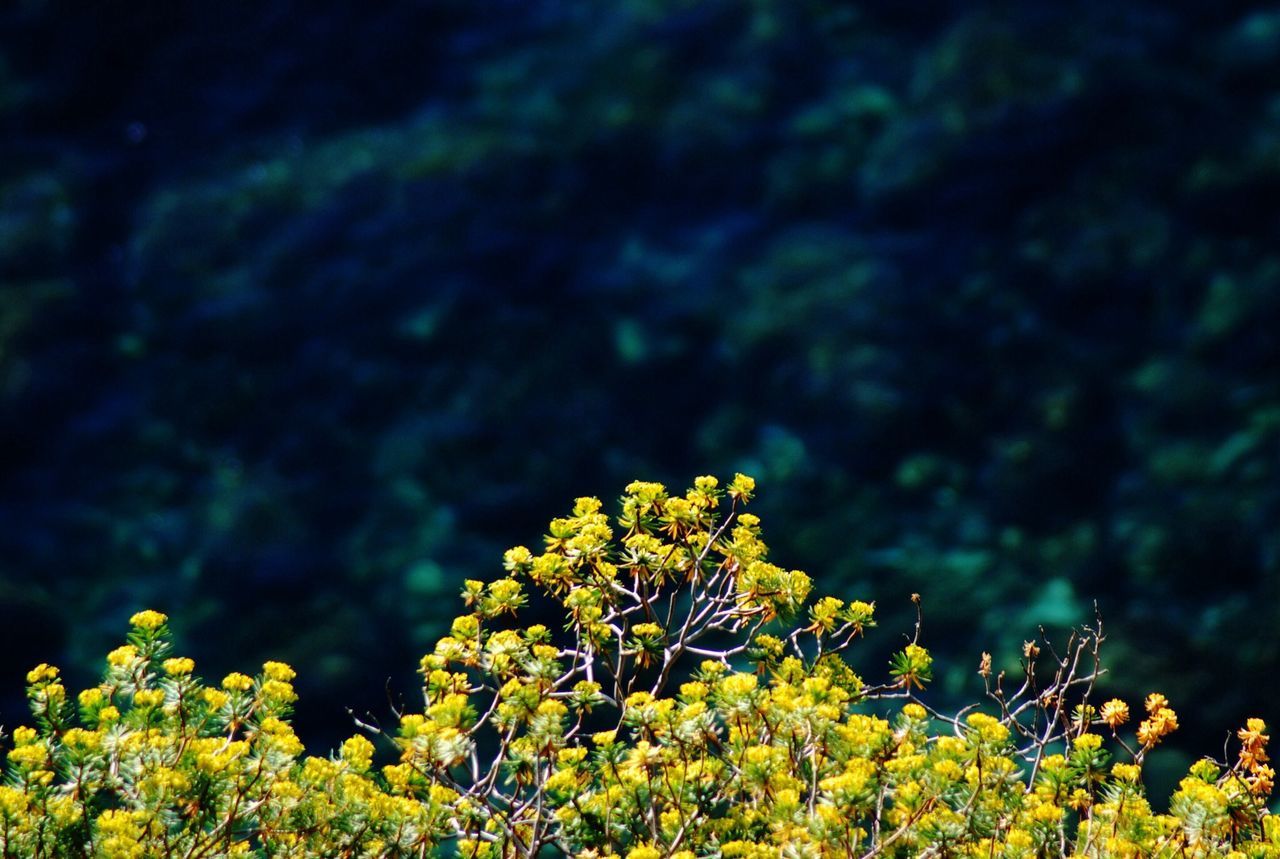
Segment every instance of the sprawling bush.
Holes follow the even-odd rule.
[[[1058,649],[1046,641],[1026,643],[1019,677],[996,672],[987,653],[977,663],[986,699],[953,715],[935,711],[922,697],[933,662],[916,629],[879,682],[863,681],[845,652],[874,624],[874,604],[828,596],[811,600],[811,578],[768,561],[758,518],[744,511],[755,482],[740,474],[726,487],[705,476],[682,496],[645,481],[628,485],[612,524],[596,498],[578,498],[570,515],[552,520],[541,553],[519,546],[505,553],[505,577],[462,586],[466,610],[422,662],[422,712],[398,712],[389,730],[368,721],[330,757],[306,757],[290,725],[294,670],[280,662],[204,684],[190,659],[171,655],[166,615],[148,609],[133,616],[127,643],[110,653],[101,684],[70,697],[55,667],[40,664],[26,676],[35,726],[14,729],[0,788],[0,846],[5,857],[365,857],[458,854],[465,857],[829,857],[1280,856],[1280,828],[1265,807],[1273,779],[1263,721],[1249,719],[1232,761],[1196,762],[1173,795],[1167,815],[1152,812],[1141,776],[1148,755],[1179,723],[1163,695],[1151,693],[1133,734],[1128,703],[1089,701],[1100,674],[1101,623],[1080,628]],[[564,621],[553,628],[521,619],[535,610]],[[378,767],[379,745],[395,759]]]

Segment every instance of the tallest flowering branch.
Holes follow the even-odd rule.
[[[757,516],[739,511],[754,495],[754,480],[739,473],[724,491],[714,477],[700,477],[685,495],[669,495],[661,484],[637,481],[628,486],[616,524],[623,531],[618,540],[597,498],[579,498],[570,517],[554,519],[540,556],[521,546],[506,552],[506,567],[512,577],[483,588],[480,582],[468,583],[468,597],[480,625],[515,607],[522,576],[560,603],[567,617],[571,643],[556,655],[569,665],[551,686],[554,697],[573,679],[595,684],[599,699],[615,705],[642,688],[655,697],[662,693],[681,658],[690,655],[725,663],[748,650],[762,628],[779,617],[792,618],[808,598],[813,584],[803,571],[784,569],[768,562]],[[819,655],[841,651],[872,621],[873,606],[827,598],[815,606],[812,624],[789,637],[795,655],[805,655],[799,640],[802,631],[814,633]],[[718,648],[710,643],[728,638],[735,643]],[[763,646],[781,650],[770,638]]]

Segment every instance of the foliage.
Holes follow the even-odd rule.
[[[1059,654],[1048,641],[1025,644],[1020,680],[993,671],[987,653],[978,663],[987,701],[946,716],[920,698],[931,678],[932,656],[915,635],[892,659],[886,682],[864,682],[845,655],[875,621],[875,605],[825,596],[810,601],[810,576],[771,563],[757,517],[742,510],[754,493],[754,480],[739,474],[727,486],[703,476],[682,496],[647,481],[629,484],[612,523],[596,498],[578,498],[570,515],[552,520],[541,553],[517,546],[505,554],[505,578],[464,583],[465,612],[422,660],[423,709],[399,713],[391,730],[366,723],[330,757],[307,757],[289,722],[296,674],[284,663],[268,661],[254,677],[234,672],[213,686],[198,679],[192,659],[171,656],[166,615],[149,610],[134,614],[127,643],[108,654],[103,682],[71,699],[55,667],[40,664],[26,676],[35,726],[15,729],[0,791],[0,844],[6,857],[420,856],[439,851],[469,857],[534,857],[548,850],[581,857],[1110,856],[1279,856],[1280,830],[1264,805],[1273,785],[1264,723],[1249,719],[1234,763],[1198,762],[1183,780],[1166,815],[1154,813],[1144,794],[1141,769],[1150,751],[1179,725],[1164,695],[1150,694],[1135,737],[1122,732],[1131,715],[1125,701],[1089,702],[1100,668],[1101,623],[1079,628]],[[558,605],[564,628],[522,625],[521,611],[540,599]],[[395,762],[376,767],[377,741],[397,752]]]
[[[774,551],[807,559],[822,590],[878,600],[882,627],[909,627],[911,591],[953,611],[930,618],[929,641],[939,652],[1016,654],[1022,627],[1086,622],[1090,595],[1109,601],[1108,664],[1195,705],[1202,717],[1170,739],[1196,749],[1219,743],[1198,725],[1229,725],[1250,705],[1280,712],[1280,684],[1239,682],[1219,665],[1270,677],[1280,648],[1280,337],[1280,256],[1277,252],[1280,14],[1259,3],[846,3],[827,0],[553,0],[361,4],[265,0],[234,16],[221,3],[141,4],[0,2],[0,437],[0,618],[10,635],[0,673],[48,660],[85,677],[136,605],[163,604],[183,619],[174,643],[209,668],[211,656],[251,665],[275,655],[304,668],[299,731],[316,748],[337,745],[347,726],[341,705],[369,699],[367,664],[411,666],[448,627],[454,582],[440,568],[481,579],[510,529],[529,534],[563,500],[646,473],[669,482],[698,468],[752,473],[776,487],[754,512],[798,523],[773,535]],[[968,663],[938,660],[934,695],[960,687]],[[26,704],[16,683],[0,699],[0,724],[17,725]],[[1184,630],[1149,649],[1138,630]],[[268,640],[288,620],[296,634]]]

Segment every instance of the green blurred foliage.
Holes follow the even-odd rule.
[[[1121,693],[1161,688],[1188,714],[1184,738],[1202,752],[1212,732],[1280,699],[1256,679],[1277,666],[1280,482],[1280,259],[1275,250],[1280,110],[1271,69],[1280,41],[1275,15],[1238,4],[947,5],[673,2],[522,4],[497,16],[455,1],[418,12],[320,12],[277,1],[234,27],[209,8],[64,20],[51,5],[24,3],[4,13],[13,40],[0,53],[0,118],[11,131],[0,171],[0,432],[0,584],[13,638],[48,627],[49,659],[87,667],[128,613],[152,605],[183,619],[184,649],[217,669],[273,655],[302,669],[302,734],[336,736],[344,705],[378,709],[388,673],[400,691],[464,578],[488,578],[506,544],[533,541],[554,504],[644,475],[677,483],[696,470],[755,472],[780,558],[815,572],[825,590],[879,599],[883,629],[910,629],[918,591],[946,689],[966,689],[982,649],[1010,661],[1040,623],[1063,628],[1102,611]],[[282,38],[279,20],[308,26]]]

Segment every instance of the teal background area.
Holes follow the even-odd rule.
[[[530,543],[581,494],[612,497],[636,477],[684,488],[698,474],[754,473],[774,561],[810,571],[824,593],[878,601],[881,624],[852,660],[867,678],[882,678],[915,617],[908,595],[923,595],[925,641],[939,658],[935,702],[976,698],[980,652],[1014,669],[1023,640],[1091,619],[1095,599],[1108,630],[1109,695],[1163,691],[1182,715],[1175,765],[1212,753],[1247,714],[1277,721],[1280,594],[1280,13],[1249,2],[834,3],[805,0],[385,3],[65,3],[12,0],[0,12],[0,723],[23,720],[23,674],[38,661],[56,661],[82,687],[143,606],[170,613],[180,647],[208,678],[281,658],[300,670],[298,732],[319,753],[352,731],[346,707],[387,717],[390,702],[418,701],[413,669],[455,612],[462,579],[496,577],[505,547]]]

